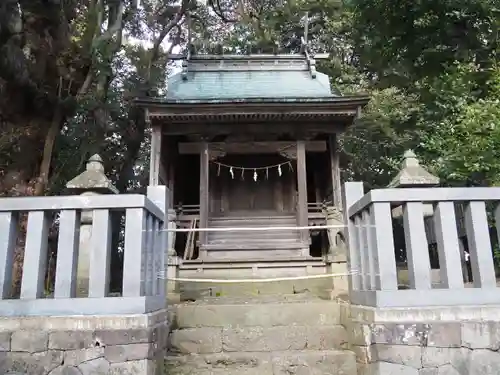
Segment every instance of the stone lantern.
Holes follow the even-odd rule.
[[[93,196],[105,194],[119,194],[118,190],[110,181],[105,174],[102,158],[95,153],[88,161],[86,165],[86,170],[66,184],[66,187],[69,192],[83,196]],[[77,297],[88,297],[89,270],[92,229],[92,210],[82,210],[81,215],[79,246],[77,277]]]
[[[396,176],[387,187],[392,188],[413,188],[434,187],[439,185],[440,181],[438,177],[431,174],[425,168],[421,166],[415,154],[412,150],[407,150],[404,154],[404,158],[400,172]],[[424,204],[423,210],[424,212],[424,217],[433,216],[433,204]],[[395,219],[403,217],[403,210],[401,205],[396,207],[392,211],[392,215]]]

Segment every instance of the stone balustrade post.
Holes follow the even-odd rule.
[[[88,161],[86,165],[86,170],[66,184],[66,187],[69,192],[83,196],[93,196],[105,194],[116,194],[120,193],[106,176],[102,159],[99,155],[95,154]],[[79,247],[77,273],[76,297],[87,297],[89,292],[89,276],[90,258],[92,243],[92,228],[93,214],[92,210],[82,210],[80,221]]]
[[[170,231],[163,231],[164,245],[164,274],[166,289],[167,300],[173,302],[179,301],[179,293],[178,282],[174,280],[168,280],[168,278],[174,278],[178,277],[179,271],[180,260],[176,253],[175,246],[176,232],[172,231],[176,229],[176,214],[175,210],[169,207],[170,197],[171,193],[167,186],[161,185],[154,186],[148,186],[147,191],[147,195],[166,215],[167,222],[164,224],[164,228]]]

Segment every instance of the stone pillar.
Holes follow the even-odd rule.
[[[401,169],[394,179],[388,185],[389,188],[416,188],[435,187],[439,185],[440,179],[428,172],[425,168],[421,166],[416,156],[412,150],[407,150],[404,154],[404,158]],[[403,210],[401,205],[392,209],[392,215],[395,219],[403,217]],[[424,216],[428,217],[433,215],[433,208],[432,204],[424,204]]]
[[[407,150],[404,154],[404,158],[399,172],[388,185],[389,188],[418,188],[435,187],[439,185],[440,179],[427,171],[420,163],[415,154],[412,150]],[[398,279],[400,283],[405,284],[409,283],[410,276],[409,271],[398,267]],[[403,220],[404,214],[403,204],[392,208],[392,217],[396,220]],[[433,216],[434,212],[433,204],[429,203],[423,205],[423,214],[424,218]],[[407,253],[408,267],[412,264]],[[406,248],[408,248],[410,240],[406,239]],[[429,233],[426,231],[427,238],[424,240],[429,241]],[[434,283],[439,280],[433,279]],[[409,234],[406,232],[405,236]]]
[[[68,191],[85,196],[92,196],[104,194],[118,194],[118,190],[113,186],[111,182],[106,176],[104,170],[103,162],[100,156],[96,154],[89,159],[86,165],[86,170],[66,184]],[[79,240],[76,297],[88,297],[89,273],[90,257],[92,233],[92,218],[93,212],[90,210],[84,210],[81,214],[80,235]]]
[[[167,251],[168,253],[167,274],[169,278],[175,278],[179,277],[179,266],[181,262],[175,250],[176,232],[171,231],[169,234],[168,247]],[[180,302],[179,282],[175,280],[167,280],[167,298],[169,302]],[[173,209],[168,209],[168,227],[170,231],[176,229],[176,211]]]
[[[166,231],[165,236],[166,240],[165,247],[165,257],[164,268],[166,272],[165,276],[167,299],[170,302],[179,302],[179,291],[178,282],[174,280],[169,281],[168,278],[174,278],[178,277],[179,271],[180,260],[176,253],[175,246],[176,232],[170,231]],[[167,186],[161,185],[147,187],[147,195],[166,215],[167,222],[165,226],[170,230],[175,229],[176,227],[176,214],[175,210],[169,207],[171,199],[170,198],[171,192]]]
[[[327,230],[329,245],[329,249],[326,255],[327,260],[337,262],[346,262],[346,253],[345,244],[342,239],[344,236],[344,232],[343,228],[344,224],[343,213],[339,208],[333,206],[329,206],[324,209],[326,218],[326,222],[327,226],[336,226]]]

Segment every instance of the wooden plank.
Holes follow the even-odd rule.
[[[308,222],[307,211],[307,190],[306,167],[306,156],[305,141],[299,140],[297,143],[297,172],[298,194],[298,203],[297,210],[298,226],[307,226]],[[301,234],[302,240],[308,242],[309,233],[308,230],[303,230]]]
[[[208,228],[209,197],[209,161],[208,144],[207,142],[203,142],[202,152],[200,154],[200,217],[199,228]],[[206,244],[207,232],[200,232],[199,236],[200,246]]]
[[[333,202],[335,207],[342,208],[341,186],[341,182],[339,160],[339,154],[337,144],[337,138],[336,134],[334,134],[329,136],[329,151],[331,171],[332,188]]]
[[[267,142],[216,142],[208,144],[209,149],[223,150],[232,154],[251,154],[274,153],[294,146],[292,142],[272,141]],[[179,143],[179,154],[200,154],[203,149],[203,142],[194,142],[192,143]],[[305,151],[312,152],[325,152],[327,149],[325,141],[304,141]]]
[[[159,184],[160,174],[161,145],[162,137],[161,127],[156,125],[152,126],[151,135],[151,140],[150,163],[150,170],[149,185],[154,186]]]

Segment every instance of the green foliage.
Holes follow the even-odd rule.
[[[434,163],[434,167],[448,183],[456,185],[464,185],[497,186],[500,182],[500,67],[495,67],[488,82],[482,88],[477,87],[477,81],[471,80],[471,73],[477,73],[477,68],[473,66],[459,66],[453,74],[445,75],[438,87],[443,88],[439,93],[437,105],[441,105],[448,115],[434,125],[431,132],[425,129],[422,133],[422,147],[431,154],[438,156]],[[478,92],[483,93],[479,97]]]
[[[141,188],[146,180],[148,145],[144,115],[131,105],[134,97],[163,92],[171,65],[168,58],[170,43],[185,48],[187,40],[185,10],[191,10],[192,38],[199,52],[298,52],[304,35],[304,15],[309,14],[308,40],[311,51],[331,54],[328,59],[318,61],[318,69],[332,77],[332,86],[345,94],[369,93],[373,100],[341,140],[344,156],[341,160],[345,178],[365,181],[371,187],[385,186],[395,174],[404,150],[413,147],[421,159],[449,185],[498,185],[500,170],[500,76],[498,63],[500,12],[497,0],[425,0],[419,1],[367,0],[292,0],[279,2],[267,0],[214,0],[205,5],[189,0],[180,2],[144,0],[138,8],[126,0],[118,33],[106,33],[118,14],[115,1],[64,2],[58,7],[42,8],[27,2],[8,0],[0,10],[0,49],[5,52],[0,60],[1,125],[0,166],[5,173],[24,171],[27,178],[36,177],[48,128],[56,108],[64,108],[65,119],[56,140],[49,187],[52,194],[61,191],[66,181],[82,170],[86,159],[94,152],[101,152],[111,176],[123,190]],[[38,22],[23,24],[20,9]],[[25,37],[22,41],[18,36],[20,29]],[[24,155],[26,147],[35,151]],[[83,90],[87,78],[91,83]]]

